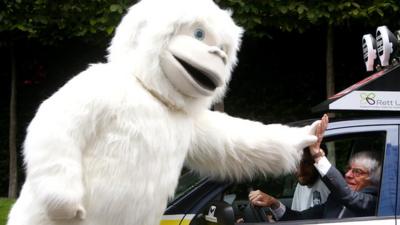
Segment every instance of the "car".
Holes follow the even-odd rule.
[[[323,222],[331,224],[354,224],[358,221],[368,224],[396,224],[396,215],[400,213],[400,206],[396,205],[400,197],[397,185],[399,177],[399,145],[400,117],[394,117],[346,119],[330,122],[324,137],[324,142],[328,149],[328,158],[338,169],[344,172],[346,162],[351,154],[363,150],[372,150],[380,153],[383,160],[380,194],[375,216],[340,219],[332,219],[283,222],[275,222],[279,224],[319,224]],[[276,178],[263,178],[247,183],[218,182],[206,178],[202,179],[189,171],[185,171],[181,177],[176,197],[170,201],[161,224],[179,224],[183,225],[206,224],[211,205],[222,207],[226,211],[220,214],[220,219],[215,213],[216,221],[229,221],[234,223],[217,223],[221,224],[234,224],[239,215],[244,217],[245,224],[260,222],[265,222],[258,210],[250,205],[247,198],[248,193],[251,188],[271,191],[285,204],[289,206],[294,188],[295,180],[292,175]],[[305,121],[296,125],[306,124],[310,121]]]
[[[218,224],[229,225],[234,224],[241,218],[244,224],[266,224],[272,222],[279,224],[366,224],[397,224],[397,215],[400,215],[400,195],[398,184],[400,180],[399,142],[400,136],[400,87],[399,83],[400,75],[400,65],[394,65],[376,73],[340,92],[314,108],[314,111],[322,111],[326,112],[339,111],[342,116],[331,120],[324,136],[324,143],[327,148],[329,161],[344,174],[346,162],[352,154],[365,150],[370,150],[378,152],[382,159],[382,169],[378,201],[374,216],[337,219],[321,219],[290,221],[271,221],[270,212],[257,208],[248,203],[248,192],[253,189],[260,189],[276,197],[286,205],[290,206],[296,181],[293,175],[289,175],[278,177],[261,177],[255,180],[238,183],[227,181],[214,181],[207,178],[201,178],[189,170],[183,169],[175,197],[170,201],[161,222],[162,225],[187,225]],[[304,126],[316,120],[309,120],[291,123],[290,126]],[[354,115],[354,110],[360,113],[354,118],[347,115]]]

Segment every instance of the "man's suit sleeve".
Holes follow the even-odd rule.
[[[351,190],[347,184],[341,173],[333,166],[331,166],[326,175],[322,177],[322,179],[329,189],[333,198],[348,208],[355,211],[362,212],[365,214],[373,215],[375,210],[377,200],[376,193],[376,189],[365,189],[360,192]]]

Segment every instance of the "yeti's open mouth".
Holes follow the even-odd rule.
[[[188,63],[183,60],[179,59],[178,57],[174,56],[174,57],[184,68],[190,75],[194,80],[204,88],[212,91],[216,89],[218,87],[217,86],[213,80],[209,78],[209,75],[198,69],[194,67]]]

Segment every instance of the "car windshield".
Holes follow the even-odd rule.
[[[197,185],[201,179],[201,177],[197,174],[186,168],[183,168],[181,172],[181,175],[179,179],[178,185],[175,191],[174,197],[169,200],[169,203],[173,202],[173,201],[186,193],[192,189],[197,186]]]

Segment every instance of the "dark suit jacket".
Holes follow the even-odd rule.
[[[373,187],[368,187],[358,192],[356,191],[352,191],[347,184],[342,175],[335,167],[331,166],[326,175],[322,179],[332,193],[327,197],[327,201],[323,204],[315,206],[303,211],[294,211],[287,207],[284,215],[280,220],[310,219],[327,218],[339,218],[363,216],[370,216],[374,215],[377,202],[377,188]]]

